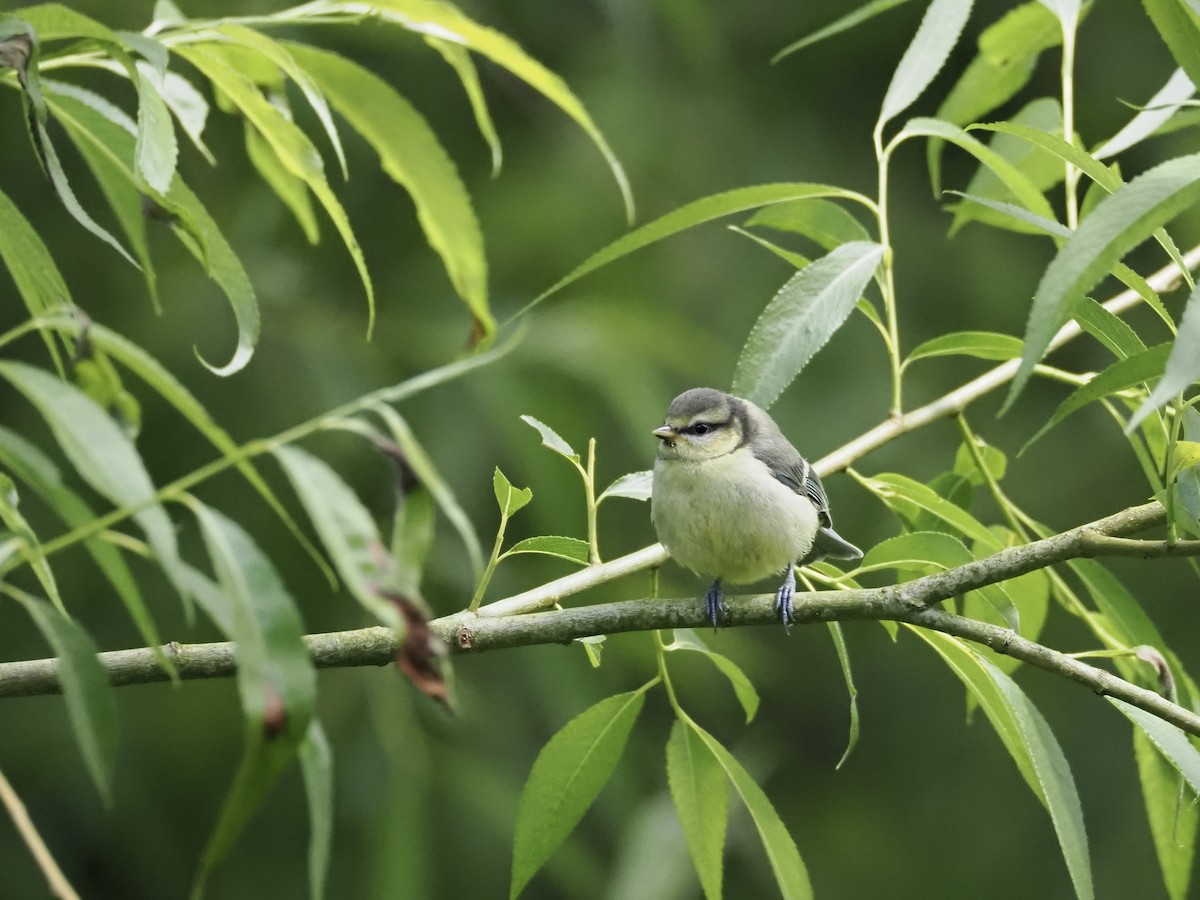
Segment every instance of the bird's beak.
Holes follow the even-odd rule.
[[[673,427],[664,424],[650,432],[656,437],[668,445],[672,444],[678,435],[677,431]]]

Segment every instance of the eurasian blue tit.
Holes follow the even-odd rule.
[[[670,403],[663,425],[651,432],[660,440],[653,474],[652,519],[661,543],[680,565],[714,580],[705,597],[707,615],[715,628],[723,611],[722,583],[747,584],[786,571],[785,580],[776,593],[775,610],[786,627],[792,620],[792,600],[795,589],[795,567],[824,559],[859,560],[864,553],[833,531],[827,496],[817,473],[786,438],[768,413],[751,402],[711,388],[696,388],[681,394]]]

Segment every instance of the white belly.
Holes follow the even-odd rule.
[[[655,463],[652,516],[659,538],[675,561],[697,573],[735,583],[753,582],[779,572],[810,551],[818,528],[818,516],[812,503],[775,479],[766,466],[744,449],[706,461],[660,460]]]

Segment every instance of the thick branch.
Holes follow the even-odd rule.
[[[1166,510],[1152,502],[1029,544],[1008,548],[985,559],[901,584],[869,589],[814,592],[797,596],[795,615],[798,623],[856,620],[891,620],[940,631],[976,642],[1139,707],[1200,737],[1200,716],[1119,677],[1023,637],[1009,629],[929,608],[945,599],[1069,559],[1110,555],[1169,556],[1200,555],[1200,542],[1137,541],[1126,536],[1164,523]],[[704,627],[707,623],[702,602],[692,599],[634,600],[511,616],[457,614],[432,621],[431,629],[459,653],[566,642],[578,637],[674,627]],[[391,629],[377,627],[305,637],[306,643],[317,667],[384,665],[394,660],[398,648]],[[182,679],[228,677],[237,671],[232,642],[190,645],[170,644],[163,648],[173,659]],[[0,697],[58,693],[57,659],[0,664]],[[99,654],[114,686],[168,680],[149,648]],[[778,628],[771,594],[727,597],[725,626],[772,624]]]

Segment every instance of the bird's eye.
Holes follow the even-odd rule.
[[[690,429],[694,434],[699,435],[705,434],[710,430],[710,426],[704,423],[697,423]]]

